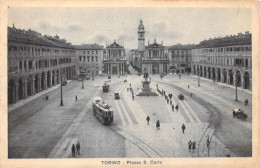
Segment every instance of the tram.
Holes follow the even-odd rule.
[[[103,102],[101,97],[95,97],[93,101],[93,113],[94,115],[102,124],[107,125],[111,124],[113,121],[113,109],[107,104],[106,104]]]

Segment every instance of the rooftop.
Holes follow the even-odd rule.
[[[93,44],[86,44],[78,45],[74,45],[75,49],[82,50],[101,50],[105,47],[103,46],[95,43]]]
[[[14,27],[8,27],[8,41],[12,41],[25,43],[43,45],[55,47],[69,48],[73,48],[74,47],[70,44],[72,43],[67,43],[65,39],[60,39],[58,35],[54,36],[54,37],[46,35],[42,36],[42,34],[32,30],[31,29],[27,30],[18,29],[13,26]]]
[[[197,46],[194,44],[183,45],[181,44],[175,44],[177,45],[169,46],[168,49],[171,50],[187,50],[195,48]]]
[[[252,34],[247,31],[245,34],[239,33],[236,35],[232,35],[224,37],[220,37],[216,38],[216,37],[213,39],[211,38],[207,40],[201,41],[197,46],[196,44],[196,48],[202,48],[219,47],[229,46],[238,45],[250,45],[252,43],[251,38]]]
[[[154,39],[154,43],[150,44],[147,44],[149,45],[144,47],[147,48],[164,48],[163,43],[163,42],[160,44],[159,45],[156,41],[156,39]]]
[[[114,42],[106,47],[107,48],[124,48],[124,47],[116,43],[116,40],[114,40]]]

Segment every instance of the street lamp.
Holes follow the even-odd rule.
[[[82,89],[84,89],[84,85],[83,80],[84,82],[84,74],[81,74],[82,80]]]
[[[61,78],[61,97],[60,106],[63,106],[63,100],[62,87],[62,68],[61,70],[61,74],[60,72],[61,76],[60,74]]]
[[[238,75],[240,74],[236,73],[235,76],[235,82],[236,92],[235,101],[239,102],[238,101],[237,89],[238,85]]]
[[[198,77],[198,87],[200,87],[200,72],[199,70]]]

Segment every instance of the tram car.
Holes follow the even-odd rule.
[[[103,102],[101,97],[95,97],[93,101],[93,113],[94,115],[102,124],[107,125],[111,124],[113,121],[113,109],[107,104],[106,104]]]

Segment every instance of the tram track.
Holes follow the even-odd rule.
[[[117,126],[112,126],[114,127],[110,127],[113,131],[117,133],[128,140],[133,144],[139,149],[143,152],[149,157],[152,158],[156,158],[163,157],[163,153],[157,150],[156,150],[152,147],[139,138],[137,138],[137,137],[133,135],[121,128]]]

